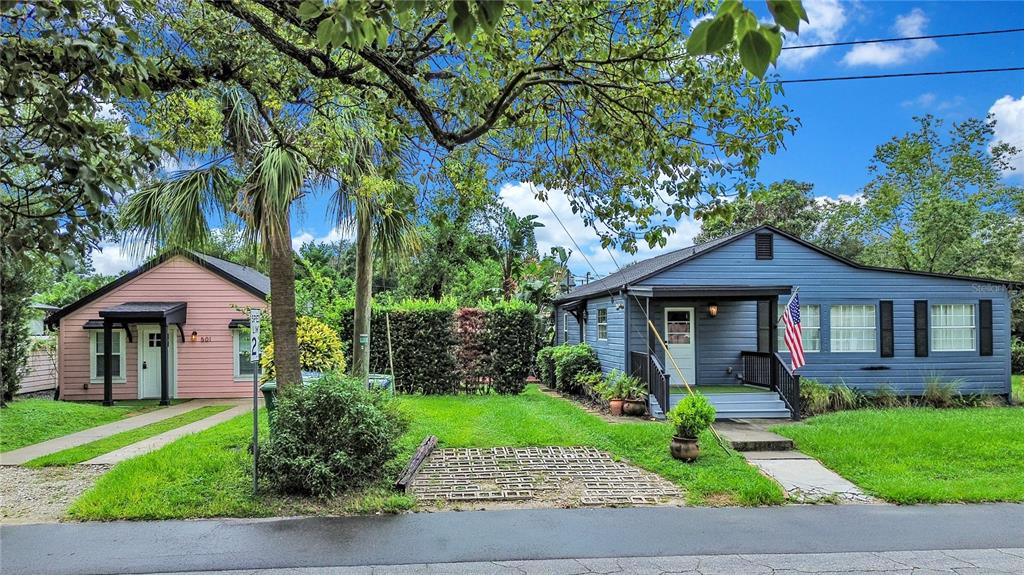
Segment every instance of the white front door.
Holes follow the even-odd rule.
[[[669,372],[671,383],[679,385],[684,384],[680,379],[680,372],[688,385],[696,385],[695,356],[695,322],[694,307],[684,308],[665,308],[665,340],[671,359],[666,359],[665,369]]]
[[[161,347],[163,343],[161,339],[161,331],[159,326],[140,326],[138,331],[139,343],[139,399],[161,398]],[[169,340],[168,357],[169,367],[168,365],[169,395],[174,398],[175,390],[174,382],[175,376],[174,363],[176,347],[172,332],[173,327],[168,327],[167,331]]]

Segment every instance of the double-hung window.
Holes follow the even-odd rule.
[[[877,348],[877,317],[875,305],[871,304],[858,304],[854,305],[834,305],[830,307],[830,339],[832,352],[874,352]]]
[[[126,383],[126,359],[124,351],[124,332],[120,330],[111,330],[111,379],[112,383]],[[95,383],[103,383],[105,371],[104,356],[105,351],[103,330],[91,330],[90,355],[90,382]]]
[[[250,332],[248,328],[241,328],[233,330],[234,340],[233,344],[234,352],[234,377],[237,379],[251,379],[253,372],[253,363],[250,359]]]
[[[571,314],[567,312],[563,313],[562,330],[562,343],[569,343],[569,321]]]
[[[805,352],[819,352],[821,347],[820,306],[816,304],[800,305],[800,320],[801,335],[803,346]],[[785,341],[785,324],[781,319],[778,323],[778,349],[782,351],[789,352],[788,347]]]
[[[597,311],[597,340],[608,340],[608,312],[607,308],[599,308]]]
[[[931,350],[936,352],[947,351],[975,351],[977,338],[975,308],[974,304],[932,304],[930,314]]]

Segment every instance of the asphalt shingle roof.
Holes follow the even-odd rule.
[[[266,294],[270,294],[270,280],[268,276],[252,268],[197,252],[191,250],[190,254],[200,261],[207,265],[215,268],[225,274]]]

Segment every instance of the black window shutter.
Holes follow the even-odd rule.
[[[770,332],[769,326],[770,318],[769,301],[759,300],[757,303],[757,315],[756,319],[757,327],[757,352],[769,352],[771,348],[769,340]]]
[[[920,357],[927,357],[929,354],[929,331],[928,302],[925,300],[916,300],[914,303],[914,326],[915,356]]]
[[[993,329],[992,300],[980,300],[979,305],[980,316],[979,321],[979,351],[981,356],[993,356]]]
[[[769,260],[773,259],[773,234],[769,233],[757,233],[755,236],[755,255],[757,260]]]
[[[883,300],[879,302],[880,318],[880,353],[881,357],[894,357],[894,336],[893,313],[893,302],[890,300]]]

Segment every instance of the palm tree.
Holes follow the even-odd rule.
[[[412,255],[420,248],[420,239],[415,220],[414,189],[404,183],[377,175],[376,170],[363,162],[363,172],[355,176],[353,185],[340,187],[335,195],[334,204],[341,224],[355,227],[356,246],[355,301],[353,323],[353,359],[351,370],[353,376],[365,379],[369,372],[369,340],[372,303],[372,283],[375,257],[388,264],[396,258]],[[366,334],[367,338],[364,346],[360,334]]]
[[[495,240],[492,250],[493,256],[500,262],[502,273],[502,296],[505,301],[511,300],[516,293],[518,280],[521,277],[524,263],[531,257],[536,257],[537,251],[535,228],[544,226],[536,221],[539,216],[531,215],[520,218],[510,209],[505,206],[498,206],[491,218]]]
[[[234,218],[244,223],[248,241],[261,246],[268,265],[272,296],[270,305],[277,380],[281,387],[301,382],[301,373],[297,340],[293,259],[290,224],[291,207],[301,196],[311,172],[305,157],[290,142],[281,140],[279,134],[269,138],[253,107],[255,105],[240,92],[232,90],[222,93],[225,123],[223,148],[217,158],[196,169],[180,171],[165,180],[130,195],[121,212],[121,220],[134,249],[140,252],[171,247],[194,249],[207,245],[211,233],[210,216],[220,213],[224,219]]]

